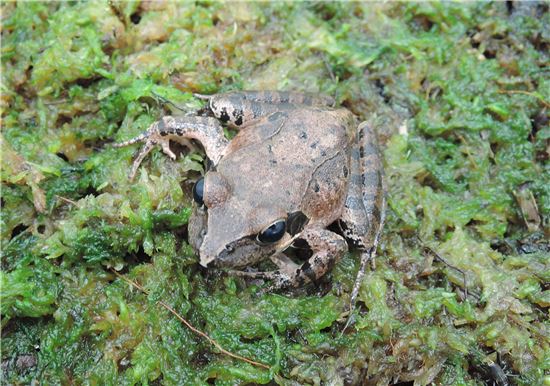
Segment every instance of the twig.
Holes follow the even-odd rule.
[[[416,236],[417,238],[425,249],[429,252],[438,260],[449,267],[450,268],[455,270],[462,274],[463,277],[464,295],[466,299],[468,297],[467,278],[465,271],[447,262],[439,253],[429,246],[418,236]]]
[[[546,108],[550,108],[550,103],[545,100],[544,98],[534,93],[528,91],[520,90],[499,90],[498,93],[503,94],[522,94],[534,97],[538,99]]]
[[[217,348],[221,353],[236,359],[244,361],[253,365],[267,369],[271,368],[268,365],[258,362],[252,360],[234,353],[230,352],[226,350],[216,341],[205,333],[199,330],[193,326],[177,312],[173,308],[163,301],[159,299],[158,303],[174,315],[192,331],[196,334],[204,338]],[[147,295],[150,293],[143,287],[137,283],[128,278],[112,269],[111,270],[115,275],[128,283]]]
[[[474,169],[478,169],[478,166],[471,152],[468,144],[466,140],[462,135],[458,134],[457,135],[458,137],[461,141],[464,144],[467,156],[471,163],[473,164],[474,168]]]
[[[171,105],[177,109],[184,112],[188,112],[187,109],[185,109],[179,106],[170,100],[153,91],[151,93],[152,95],[163,103]]]
[[[61,200],[66,202],[75,206],[78,206],[77,202],[74,201],[62,196],[58,195],[55,196],[60,199],[61,199]]]

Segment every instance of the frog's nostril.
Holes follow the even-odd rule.
[[[234,247],[232,245],[228,244],[225,247],[226,252],[229,253],[233,253],[234,251]]]

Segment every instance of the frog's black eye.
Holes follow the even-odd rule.
[[[286,229],[286,222],[283,218],[275,222],[257,235],[257,240],[259,243],[266,244],[273,243],[278,241],[282,238],[285,233]]]
[[[196,203],[200,205],[201,207],[204,203],[203,199],[204,187],[204,177],[198,180],[195,184],[193,188],[193,197]]]

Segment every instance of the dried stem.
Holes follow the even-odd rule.
[[[550,103],[548,102],[542,97],[541,96],[531,92],[522,90],[499,90],[498,92],[502,94],[522,94],[534,97],[538,99],[546,108],[550,108]]]
[[[271,368],[268,365],[258,362],[252,360],[234,353],[230,352],[226,350],[216,341],[205,333],[199,330],[193,326],[177,312],[173,308],[163,301],[159,299],[158,303],[170,312],[175,316],[192,331],[196,334],[204,338],[208,341],[222,353],[233,358],[252,364],[253,365],[267,369]],[[142,292],[148,295],[148,291],[143,287],[137,283],[128,278],[112,269],[111,270],[115,275],[128,283]]]

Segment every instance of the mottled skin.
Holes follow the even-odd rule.
[[[169,148],[170,139],[181,143],[193,138],[201,142],[212,165],[204,177],[204,205],[195,204],[189,224],[189,242],[200,255],[200,264],[206,267],[225,267],[242,269],[269,257],[280,268],[272,272],[238,272],[244,275],[271,279],[273,288],[300,286],[323,276],[348,249],[348,244],[363,251],[362,268],[374,253],[383,222],[384,198],[381,163],[375,136],[366,124],[356,125],[354,116],[344,108],[332,108],[332,98],[315,95],[269,91],[261,92],[248,91],[222,94],[200,98],[208,99],[208,106],[215,118],[191,116],[177,117],[167,116],[155,123],[143,134],[118,146],[141,142],[146,143],[135,161],[131,173],[132,178],[146,154],[158,143],[169,157],[176,158]],[[278,220],[286,221],[286,231],[280,240],[270,243],[259,243],[256,236]],[[282,253],[291,246],[306,244],[313,253],[309,259],[300,266]],[[240,131],[230,142],[225,138],[219,120]],[[352,304],[356,299],[360,279],[352,292]]]

